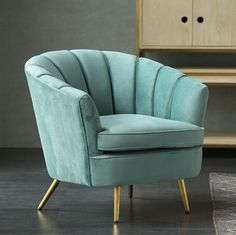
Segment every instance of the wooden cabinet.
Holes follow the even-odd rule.
[[[180,0],[148,0],[146,1],[142,1],[143,4],[142,9],[142,44],[148,46],[153,46],[157,45],[161,46],[163,45],[186,46],[186,45],[190,46],[192,43],[192,18],[191,14],[192,10],[192,1]]]
[[[236,22],[236,0],[193,0],[193,46],[220,47],[227,47],[236,46],[236,32],[235,28]],[[198,20],[202,17],[203,22],[199,24]]]
[[[184,48],[189,49],[197,49],[201,48],[210,49],[224,49],[228,47],[236,47],[236,32],[235,28],[236,22],[236,0],[139,0],[140,8],[139,16],[140,14],[140,48],[148,49],[151,48],[173,48],[180,49]]]
[[[145,50],[162,50],[205,52],[236,52],[236,0],[136,0],[137,29],[136,42],[137,55],[139,55]],[[193,78],[201,81],[210,86],[221,86],[236,87],[236,68],[178,68],[186,74]],[[217,132],[215,133],[206,133],[204,140],[204,147],[212,148],[219,147],[236,148],[236,132],[226,133],[228,132]]]

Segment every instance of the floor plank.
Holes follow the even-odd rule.
[[[190,202],[190,207],[191,211],[190,215],[185,215],[178,188],[177,182],[171,182],[134,186],[134,196],[131,201],[128,197],[128,187],[122,187],[121,196],[120,222],[117,226],[113,224],[113,188],[99,188],[93,189],[83,186],[65,183],[61,183],[41,213],[36,210],[37,205],[45,192],[51,181],[47,174],[41,149],[0,149],[0,234],[53,234],[57,235],[66,234],[73,234],[88,235],[92,234],[133,235],[171,234],[198,235],[196,234],[207,235],[215,234],[212,217],[212,206],[209,187],[209,172],[235,172],[236,162],[235,151],[223,150],[210,150],[204,151],[203,169],[199,177],[186,180],[186,184]]]

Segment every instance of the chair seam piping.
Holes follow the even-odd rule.
[[[88,84],[88,80],[86,74],[84,70],[84,67],[83,67],[81,62],[77,55],[70,50],[71,53],[77,61],[80,67],[82,74],[84,78],[84,79],[88,92],[92,98],[92,96],[91,91],[89,85]]]
[[[90,163],[89,148],[87,138],[87,134],[84,122],[84,118],[82,112],[81,106],[81,102],[84,97],[87,97],[87,95],[84,96],[80,99],[78,103],[79,103],[79,107],[80,113],[79,111],[81,118],[82,122],[85,135],[85,139],[87,152],[86,162],[87,160],[89,175],[89,184],[92,186],[91,174]]]
[[[65,77],[65,76],[59,67],[49,58],[45,55],[41,55],[43,54],[39,55],[47,59],[50,63],[54,65],[55,69],[56,68],[63,78],[65,82],[69,84],[66,78]]]
[[[135,66],[134,77],[134,112],[136,115],[137,109],[137,72],[139,64],[139,57],[136,56]]]
[[[171,118],[171,114],[173,99],[173,97],[175,93],[176,88],[181,80],[187,76],[184,74],[182,75],[181,75],[175,83],[172,89],[169,101],[168,102],[168,107],[166,108],[170,109],[166,112],[168,112],[167,117],[169,119]]]
[[[154,103],[155,97],[155,92],[157,84],[157,80],[159,80],[159,76],[158,76],[161,70],[161,69],[165,67],[164,65],[161,65],[158,69],[156,73],[155,80],[153,85],[152,100],[152,115],[153,117],[155,115],[154,110],[154,105],[155,107]]]
[[[111,76],[110,65],[108,60],[104,52],[102,51],[100,51],[103,56],[103,58],[105,62],[107,69],[108,74],[110,81],[111,92],[112,102],[112,106],[113,114],[117,113],[115,111],[115,107],[114,94],[113,92],[114,90]]]
[[[189,130],[185,129],[183,130],[177,130],[173,131],[169,130],[166,130],[162,132],[160,131],[161,132],[156,131],[158,132],[144,132],[128,133],[101,133],[101,132],[97,134],[102,135],[147,135],[163,133],[172,133],[187,132],[195,132],[195,131],[199,132],[204,131],[204,129],[202,130]]]

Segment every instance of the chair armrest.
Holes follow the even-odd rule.
[[[182,121],[194,124],[198,126],[203,126],[207,106],[208,96],[208,87],[198,81],[186,77],[181,78],[176,87],[173,96],[171,106],[171,110],[170,119]]]
[[[34,108],[37,123],[46,163],[49,175],[53,178],[64,181],[77,183],[91,185],[89,161],[89,157],[92,156],[99,155],[101,152],[97,150],[97,134],[101,129],[100,121],[97,109],[91,97],[86,93],[80,90],[73,88],[64,82],[51,76],[47,75],[36,77],[26,71],[27,78]]]

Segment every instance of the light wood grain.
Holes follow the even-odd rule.
[[[193,46],[236,46],[236,32],[235,28],[236,22],[236,0],[194,0],[193,11]],[[204,19],[204,23],[198,23],[197,18],[201,15]]]
[[[223,51],[236,50],[236,32],[235,28],[236,22],[236,0],[196,0],[192,1],[178,0],[140,0],[140,4],[137,5],[142,8],[136,14],[141,16],[138,29],[140,29],[139,35],[141,40],[139,41],[140,49],[176,50],[188,50],[211,51]],[[180,19],[184,16],[188,16],[188,23],[182,23]],[[196,20],[200,16],[204,18],[204,22],[200,23]]]
[[[141,0],[141,45],[165,45],[186,46],[190,46],[192,43],[192,1],[180,0]],[[184,23],[180,20],[184,16],[188,17],[188,22]]]
[[[214,132],[216,133],[206,133],[206,134],[204,138],[204,145],[202,145],[206,148],[236,148],[236,133],[218,132]]]
[[[183,73],[189,76],[194,79],[198,80],[205,84],[213,86],[236,86],[236,69],[222,68],[217,69],[215,68],[179,68]]]
[[[183,46],[185,47],[181,46],[165,45],[164,46],[160,45],[140,45],[140,47],[139,49],[143,50],[147,50],[147,51],[151,50],[162,51],[180,51],[197,52],[195,53],[204,52],[236,52],[236,46]]]
[[[180,70],[185,72],[186,73],[190,74],[205,75],[214,75],[218,76],[227,75],[231,76],[232,75],[236,75],[236,69],[232,68],[193,68],[190,67],[186,68],[179,68]]]
[[[142,0],[136,0],[136,56],[140,56],[140,7],[141,3],[140,1]]]

